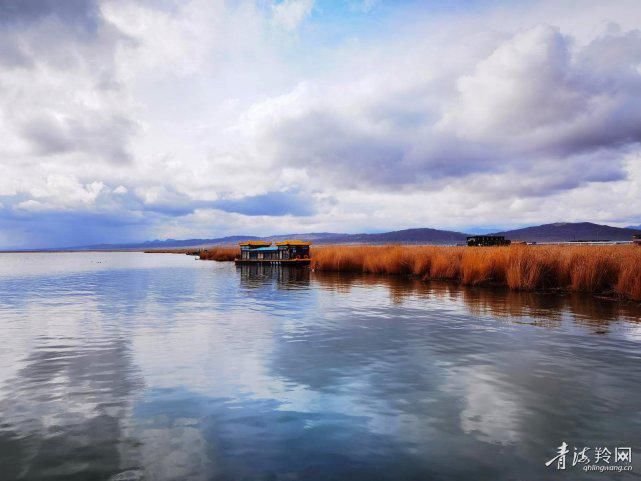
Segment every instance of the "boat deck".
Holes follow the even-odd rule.
[[[233,261],[237,264],[261,264],[282,265],[301,266],[310,264],[310,259],[281,259],[283,260],[275,259],[238,259],[238,258]]]

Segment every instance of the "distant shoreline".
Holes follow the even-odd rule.
[[[111,252],[138,252],[143,253],[146,251],[142,249],[97,249],[93,250],[89,249],[36,249],[32,250],[0,250],[0,254],[17,254],[40,253],[88,253]]]

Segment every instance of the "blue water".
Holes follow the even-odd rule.
[[[538,295],[380,277],[332,275],[293,269],[237,268],[233,264],[198,261],[186,255],[127,253],[64,253],[56,254],[0,254],[0,480],[476,480],[639,479],[641,467],[641,307],[582,296]],[[584,472],[572,465],[572,447],[625,446],[632,447],[632,472]],[[566,471],[545,466],[563,440],[571,447]]]

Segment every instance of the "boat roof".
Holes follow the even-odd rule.
[[[291,245],[300,246],[310,246],[311,242],[307,241],[292,239],[290,240],[285,240],[280,242],[276,242],[276,245],[279,246]]]
[[[271,246],[271,242],[264,241],[260,240],[249,240],[251,241],[247,241],[239,242],[240,247],[241,246],[260,247],[262,247]]]

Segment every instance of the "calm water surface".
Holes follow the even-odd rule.
[[[300,270],[242,268],[226,263],[203,262],[184,255],[124,253],[0,254],[0,480],[450,480],[639,479],[641,466],[641,312],[639,307],[578,296],[536,295],[380,278],[329,275]],[[563,440],[570,446],[632,446],[632,473],[584,473],[577,467],[558,472],[544,465]]]

